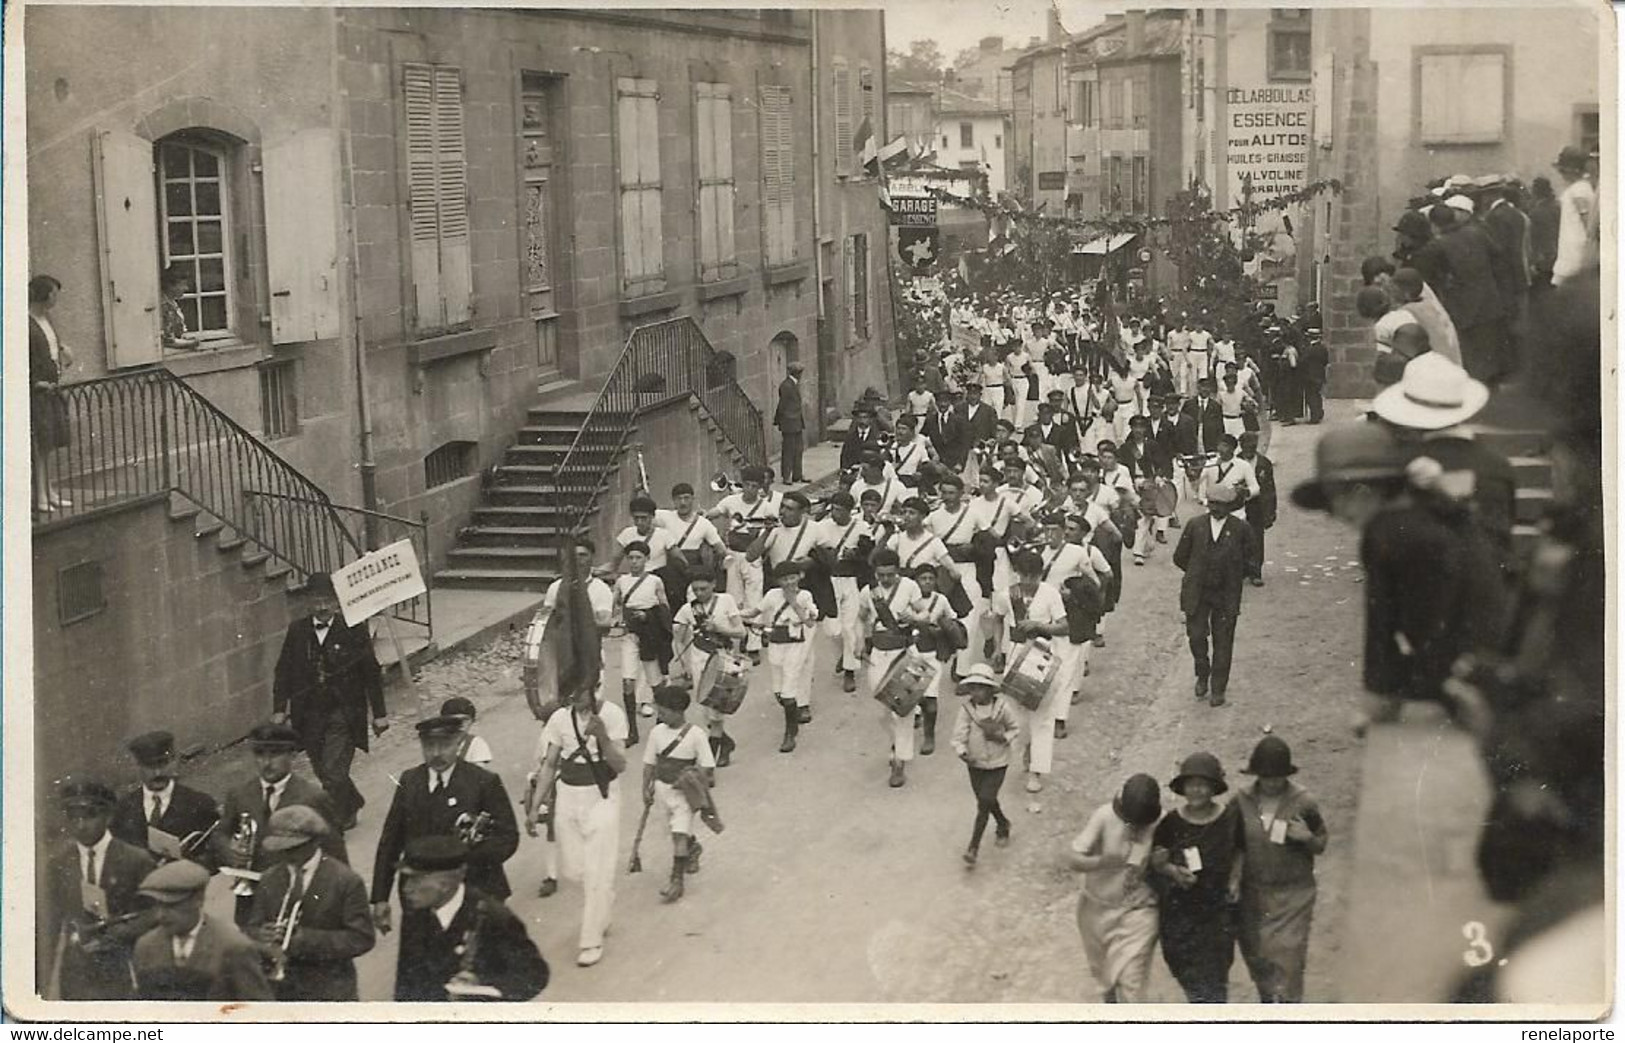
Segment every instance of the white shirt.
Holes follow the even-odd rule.
[[[676,740],[677,744],[666,756],[673,760],[692,761],[700,768],[715,768],[715,758],[704,728],[688,727],[686,733],[680,728],[674,728],[658,721],[650,731],[642,761],[645,766],[655,766],[661,753]]]
[[[1552,279],[1555,286],[1579,275],[1598,264],[1597,244],[1591,239],[1591,221],[1596,207],[1595,192],[1588,179],[1580,178],[1565,188],[1560,197],[1560,219],[1558,244]]]
[[[483,766],[490,764],[494,760],[493,755],[488,745],[483,738],[476,736],[471,736],[463,755],[463,760],[476,765]]]
[[[313,627],[316,639],[318,645],[324,645],[337,617],[330,617],[326,623],[321,622],[312,617]]]
[[[205,914],[200,913],[198,920],[192,929],[183,935],[172,935],[171,940],[172,952],[174,960],[177,965],[184,965],[190,958],[204,922],[206,918]]]
[[[617,534],[616,541],[623,549],[634,542],[641,541],[647,544],[649,548],[647,570],[651,572],[664,567],[667,563],[669,549],[675,545],[675,536],[658,524],[654,524],[647,535],[638,532],[635,526],[628,526]]]
[[[899,502],[906,487],[892,477],[886,477],[878,484],[870,484],[860,476],[852,485],[848,491],[856,503],[861,507],[863,493],[873,489],[881,495],[880,513],[885,514]]]
[[[288,783],[292,776],[291,773],[278,781],[269,785],[272,791],[271,799],[267,802],[272,813],[280,808],[283,795]],[[261,779],[259,783],[262,797],[263,798],[267,784]]]
[[[536,752],[537,762],[543,761],[550,749],[557,749],[561,760],[569,758],[580,747],[571,718],[574,708],[567,705],[559,708],[549,717],[540,734]],[[625,746],[629,731],[624,710],[613,701],[604,700],[595,711],[604,724],[606,733],[611,740]],[[584,732],[588,753],[597,758],[602,757],[598,740]]]
[[[1070,543],[1065,543],[1059,548],[1048,546],[1041,548],[1040,554],[1045,566],[1041,582],[1058,587],[1066,579],[1082,575],[1087,571],[1092,571],[1088,557],[1083,547]]]
[[[437,771],[431,768],[427,772],[427,784],[428,790],[432,795],[441,792],[448,786],[457,765],[453,765],[443,771]]]
[[[1216,543],[1220,536],[1227,518],[1225,517],[1215,517],[1211,515],[1209,517],[1211,537]]]
[[[458,914],[466,898],[466,884],[459,884],[458,888],[447,902],[434,910],[434,915],[442,931],[448,930]]]
[[[757,621],[765,627],[785,626],[791,638],[806,638],[806,630],[812,625],[801,622],[803,618],[815,621],[820,617],[811,594],[805,590],[797,589],[793,601],[788,601],[782,588],[774,587],[762,595],[757,607],[760,614]]]
[[[1208,351],[1212,341],[1212,334],[1205,330],[1196,330],[1189,333],[1189,350],[1195,352],[1204,352]]]
[[[721,538],[712,522],[696,509],[688,520],[682,519],[675,510],[661,509],[656,512],[655,523],[672,537],[674,547],[686,553],[697,550],[703,545],[717,546],[721,544]]]
[[[1251,464],[1239,457],[1233,457],[1227,461],[1217,461],[1204,469],[1200,478],[1199,500],[1206,504],[1208,491],[1219,484],[1239,491],[1238,505],[1258,495],[1260,490],[1255,471]]]
[[[912,441],[906,444],[899,442],[895,449],[898,460],[895,470],[898,475],[909,476],[916,475],[921,464],[927,461],[929,456],[926,446],[926,440],[917,434]]]
[[[88,880],[99,885],[104,876],[107,852],[111,842],[111,832],[105,832],[95,845],[89,847],[75,843],[78,849],[80,865],[80,880]],[[90,856],[94,854],[94,872],[90,873]]]
[[[1069,514],[1081,514],[1090,526],[1091,532],[1104,522],[1110,520],[1110,508],[1103,506],[1087,496],[1080,503],[1069,496],[1063,504],[1063,509]],[[1100,489],[1109,492],[1115,505],[1116,494],[1114,490],[1108,490],[1103,485]]]
[[[1058,589],[1041,581],[1033,598],[1026,604],[1025,619],[1030,622],[1042,624],[1053,624],[1065,622],[1066,616],[1064,604]],[[1012,623],[1016,621],[1014,607],[1012,603],[1012,593],[1018,588],[1013,587],[995,592],[990,603],[990,611],[994,616]]]
[[[901,571],[910,572],[921,565],[927,564],[953,566],[954,562],[940,538],[928,528],[924,528],[918,536],[911,536],[901,531],[893,534],[886,542],[886,546],[898,553]]]
[[[707,605],[700,605],[692,599],[681,606],[674,617],[674,626],[696,628],[699,616],[705,618],[734,633],[742,632],[743,626],[738,605],[733,596],[725,592],[716,592]]]
[[[663,586],[661,579],[646,571],[640,575],[625,574],[617,579],[614,588],[617,599],[625,609],[646,610],[653,608],[658,604]]]
[[[171,805],[173,798],[175,783],[171,778],[162,790],[154,791],[145,787],[142,788],[146,815],[149,822],[163,814]]]
[[[815,523],[819,530],[812,541],[812,546],[827,547],[833,550],[837,560],[854,550],[863,537],[874,535],[874,526],[864,520],[859,512],[853,511],[846,525],[836,522],[832,515]]]
[[[586,584],[589,600],[598,626],[610,626],[614,607],[614,593],[608,584],[596,577],[590,577]],[[552,582],[544,596],[543,607],[550,611],[556,608],[558,595],[563,579]]]
[[[859,617],[871,631],[881,619],[875,603],[878,599],[888,607],[894,618],[901,622],[909,607],[922,599],[922,592],[913,579],[899,574],[896,585],[889,590],[877,581],[859,603]]]
[[[809,517],[805,517],[797,526],[788,528],[781,524],[769,532],[764,546],[763,559],[772,566],[788,561],[809,558],[811,549],[816,545],[821,526]]]
[[[939,507],[926,518],[926,527],[947,545],[957,546],[967,544],[976,533],[988,526],[978,523],[979,515],[973,503],[962,501],[959,509],[950,511],[945,505]],[[996,505],[991,505],[985,516],[991,517],[992,507]]]
[[[300,892],[308,892],[313,877],[322,857],[322,850],[318,847],[307,861],[298,868],[298,884]]]
[[[779,511],[779,495],[765,493],[759,496],[754,503],[747,503],[742,493],[733,493],[721,499],[714,510],[728,515],[736,522],[743,520],[776,519]]]
[[[1116,490],[1122,493],[1132,494],[1134,490],[1133,479],[1126,467],[1120,464],[1110,472],[1102,471],[1102,486]]]
[[[999,491],[992,501],[983,496],[979,495],[970,500],[971,513],[967,523],[974,526],[973,531],[991,531],[997,537],[1002,539],[1016,510],[1010,498]]]

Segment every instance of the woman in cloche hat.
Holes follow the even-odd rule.
[[[1326,825],[1312,796],[1289,778],[1297,772],[1288,744],[1272,734],[1258,742],[1243,773],[1255,776],[1255,782],[1238,792],[1233,802],[1242,819],[1244,867],[1241,878],[1239,937],[1241,951],[1262,1003],[1301,1002],[1313,910],[1317,894],[1313,860],[1325,850],[1328,840]]]
[[[1162,950],[1166,963],[1191,1003],[1223,1003],[1228,1001],[1228,978],[1234,955],[1235,933],[1232,911],[1240,896],[1242,833],[1240,815],[1234,804],[1220,804],[1213,799],[1229,789],[1219,760],[1211,753],[1198,751],[1181,762],[1178,775],[1169,783],[1169,789],[1183,798],[1183,805],[1165,814],[1153,833],[1152,880],[1158,891]]]
[[[1097,808],[1071,846],[1070,868],[1085,874],[1077,912],[1078,925],[1090,969],[1106,1003],[1142,1003],[1158,934],[1157,897],[1145,879],[1152,849],[1152,831],[1161,815],[1160,785],[1149,775],[1137,774],[1129,778],[1112,803]]]

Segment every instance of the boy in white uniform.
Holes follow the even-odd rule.
[[[688,572],[709,571],[714,573],[721,569],[727,557],[727,548],[714,523],[695,507],[695,491],[689,483],[677,483],[671,491],[674,508],[656,510],[655,521],[673,537],[673,549],[681,552]]]
[[[1040,637],[1052,638],[1052,652],[1058,638],[1064,638],[1067,632],[1065,608],[1058,591],[1040,580],[1045,565],[1036,551],[1024,550],[1013,556],[1013,565],[1019,581],[1010,588],[996,592],[992,601],[990,617],[994,624],[996,644],[1006,665],[1011,657],[1012,645]],[[1037,794],[1042,788],[1042,776],[1051,771],[1054,745],[1054,702],[1057,684],[1045,696],[1036,709],[1030,710],[1014,702],[1012,708],[1022,725],[1022,742],[1026,749],[1029,774],[1026,787],[1028,792]]]
[[[786,731],[779,752],[794,752],[801,719],[811,720],[809,696],[813,646],[811,639],[820,615],[810,593],[800,589],[801,568],[793,561],[786,561],[775,567],[773,577],[776,587],[765,594],[757,608],[743,612],[744,619],[767,631],[769,664],[773,691],[783,710]]]
[[[655,692],[659,721],[652,729],[643,759],[643,795],[645,804],[658,804],[666,811],[673,843],[673,865],[669,885],[660,893],[664,902],[675,902],[684,895],[685,875],[698,871],[702,849],[694,830],[695,811],[676,782],[681,771],[697,769],[703,773],[707,786],[714,783],[715,759],[702,731],[687,723],[684,716],[691,699],[684,688],[663,685]]]
[[[922,728],[922,739],[918,752],[923,756],[930,756],[935,750],[939,692],[953,693],[951,672],[947,668],[948,660],[953,658],[953,651],[946,646],[951,631],[959,630],[958,621],[946,596],[937,590],[937,574],[934,566],[922,565],[916,567],[913,577],[920,592],[920,599],[908,609],[908,614],[924,633],[916,632],[916,649],[936,663],[936,672],[913,716]]]
[[[762,567],[758,562],[747,560],[746,552],[754,538],[752,527],[769,524],[779,516],[779,495],[766,491],[770,485],[769,471],[760,467],[746,467],[741,472],[742,491],[725,496],[710,512],[711,518],[726,522],[724,529],[727,549],[727,586],[742,610],[748,611],[755,607],[765,591]],[[761,643],[758,635],[752,632],[747,635],[745,651],[759,664]]]
[[[622,571],[627,548],[633,542],[641,542],[648,547],[646,567],[649,572],[656,573],[668,566],[669,552],[674,549],[676,542],[672,532],[656,524],[657,507],[652,499],[640,496],[633,498],[629,505],[629,511],[634,520],[634,525],[623,528],[616,536],[617,550],[610,568],[617,573]]]
[[[1202,471],[1199,483],[1198,498],[1203,505],[1207,504],[1209,491],[1216,486],[1225,486],[1235,491],[1236,495],[1234,500],[1238,509],[1248,501],[1259,494],[1260,488],[1255,470],[1249,462],[1236,456],[1239,440],[1234,436],[1227,433],[1219,438],[1217,459]]]
[[[860,505],[865,493],[873,489],[881,496],[879,512],[885,514],[890,512],[909,490],[889,469],[880,453],[874,450],[867,450],[863,453],[860,475],[847,490]]]
[[[737,604],[731,595],[716,591],[714,574],[698,573],[691,579],[689,600],[678,610],[674,619],[674,643],[679,650],[687,649],[677,667],[687,676],[696,692],[712,657],[720,650],[730,650],[745,637],[745,627]],[[737,743],[725,730],[725,715],[713,707],[703,706],[711,746],[718,767],[728,766]]]
[[[623,701],[628,715],[630,742],[634,746],[638,742],[634,715],[653,717],[652,688],[664,680],[652,646],[661,611],[665,611],[665,620],[670,619],[665,590],[658,577],[647,571],[648,547],[641,541],[634,541],[623,548],[623,560],[629,572],[616,579],[614,586],[617,613],[626,631],[622,638],[621,668]]]
[[[862,648],[862,638],[857,619],[860,574],[863,570],[861,561],[873,547],[874,526],[855,510],[852,494],[842,491],[830,497],[830,515],[821,522],[823,529],[816,545],[824,550],[837,605],[837,616],[825,622],[824,631],[838,641],[837,672],[842,678],[844,692],[855,692],[855,673]],[[878,507],[878,494],[870,501]]]
[[[1185,379],[1186,395],[1192,393],[1200,380],[1208,378],[1212,375],[1211,352],[1213,338],[1211,332],[1199,327],[1191,330],[1187,354],[1187,368]]]
[[[874,553],[872,561],[876,582],[860,600],[859,617],[871,647],[865,687],[871,699],[891,667],[912,644],[912,619],[908,609],[921,601],[921,593],[915,581],[899,574],[900,561],[895,551],[883,547]],[[913,715],[897,716],[886,706],[881,706],[882,723],[890,738],[891,746],[889,785],[895,789],[906,783],[905,768],[914,756]]]

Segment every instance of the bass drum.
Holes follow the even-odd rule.
[[[1056,681],[1059,670],[1059,662],[1046,646],[1035,641],[1017,646],[1003,680],[1003,690],[1027,710],[1035,711],[1047,696]]]
[[[911,714],[927,692],[939,669],[933,660],[908,648],[887,670],[876,687],[874,698],[900,717]]]
[[[1171,517],[1175,512],[1178,500],[1178,493],[1175,484],[1167,479],[1159,477],[1144,483],[1142,491],[1142,502],[1152,515],[1159,517]]]
[[[749,658],[721,648],[708,658],[698,683],[696,697],[700,704],[712,708],[725,715],[734,713],[740,706],[748,690],[750,662]]]
[[[537,612],[527,630],[522,661],[522,678],[526,700],[533,716],[544,724],[552,712],[560,705],[556,690],[558,670],[552,642],[547,639],[547,626],[552,611],[545,607]]]

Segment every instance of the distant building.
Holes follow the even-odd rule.
[[[1006,142],[1009,129],[1008,117],[992,101],[970,96],[948,87],[938,93],[936,164],[976,172],[983,176],[985,190],[995,195],[1007,189]]]

